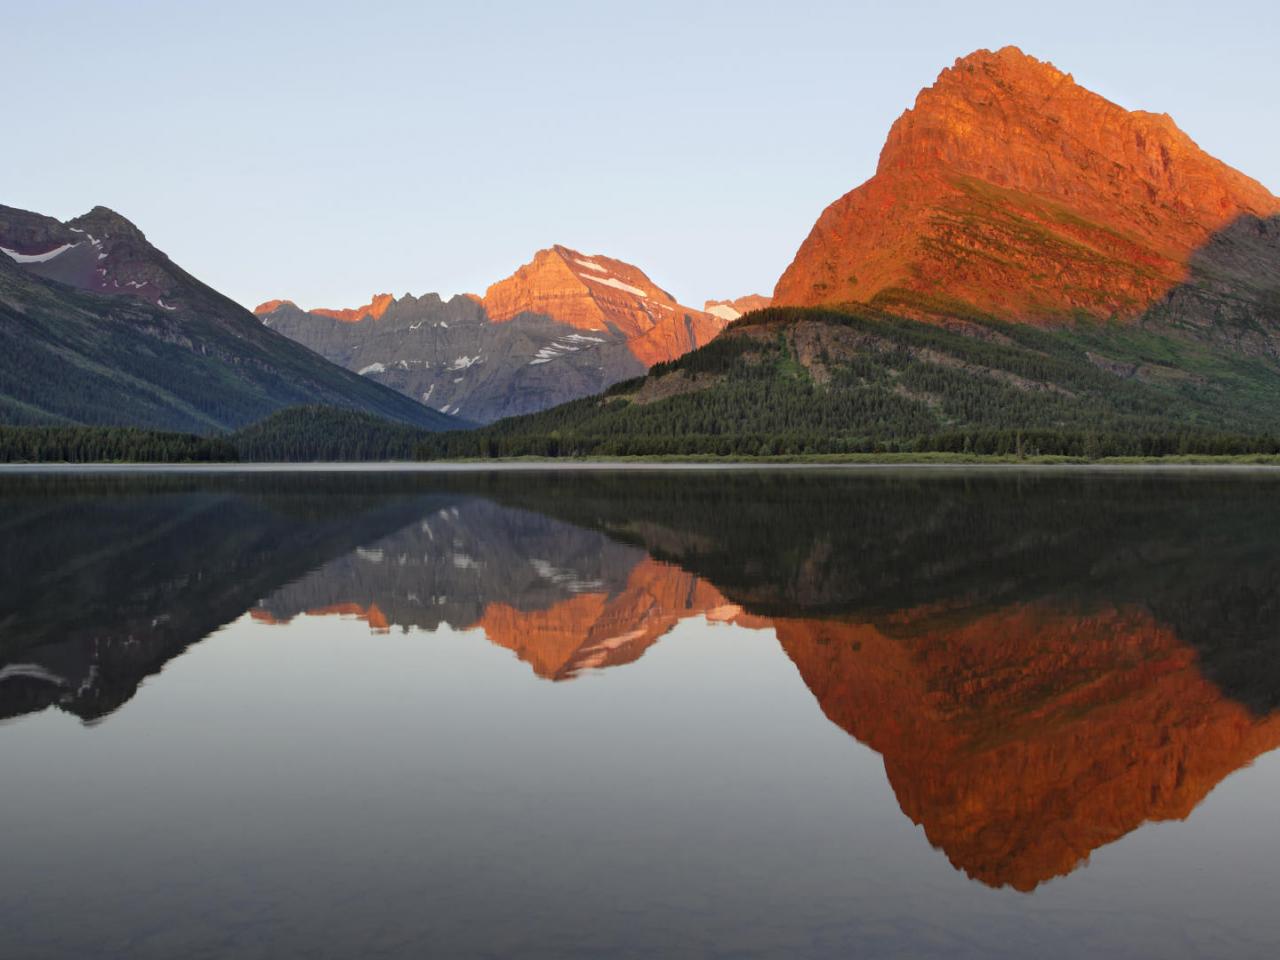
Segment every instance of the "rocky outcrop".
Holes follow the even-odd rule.
[[[1135,321],[1178,291],[1212,282],[1262,312],[1280,287],[1280,261],[1266,221],[1280,213],[1280,201],[1261,185],[1203,152],[1168,116],[1126,110],[1076,84],[1070,75],[1009,47],[996,52],[978,51],[945,70],[892,127],[873,178],[827,208],[779,281],[773,298],[781,306],[871,302],[925,317],[974,310],[1016,322],[1057,323],[1080,316]],[[1252,226],[1236,235],[1253,253],[1234,250],[1226,260],[1213,254],[1215,238],[1243,223]]]

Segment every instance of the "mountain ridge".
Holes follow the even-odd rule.
[[[138,227],[116,212],[100,206],[65,223],[36,213],[0,205],[0,419],[15,424],[68,423],[129,426],[207,433],[242,426],[289,405],[320,403],[353,409],[438,430],[455,424],[391,391],[353,375],[261,325],[248,311],[182,269],[149,242]]]

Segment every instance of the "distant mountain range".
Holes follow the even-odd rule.
[[[207,433],[246,425],[286,406],[317,403],[361,411],[434,430],[464,425],[345,370],[263,326],[249,312],[188,274],[148,242],[136,225],[102,206],[66,223],[39,214],[0,206],[0,423],[125,425]]]
[[[435,294],[398,298],[382,293],[362,308],[302,310],[289,300],[271,300],[255,308],[263,323],[351,370],[389,386],[440,411],[483,422],[539,410],[600,391],[617,382],[643,374],[654,363],[672,360],[710,341],[730,321],[766,298],[709,304],[706,311],[683,306],[635,266],[601,255],[589,256],[561,245],[540,251],[511,276],[490,286],[484,297],[463,294],[446,301]]]

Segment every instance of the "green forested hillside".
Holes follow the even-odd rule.
[[[971,317],[946,326],[910,321],[861,306],[856,309],[770,309],[746,316],[709,345],[603,394],[471,432],[448,432],[425,439],[421,457],[682,455],[687,454],[748,455],[939,450],[978,453],[1064,454],[1082,456],[1273,452],[1280,432],[1280,371],[1270,359],[1213,352],[1199,341],[1144,329],[1083,325],[1052,331]]]

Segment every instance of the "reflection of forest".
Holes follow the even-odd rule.
[[[0,709],[10,716],[56,704],[88,719],[104,716],[129,698],[145,675],[248,608],[260,620],[285,624],[302,612],[356,615],[376,629],[478,628],[549,680],[634,661],[683,618],[697,617],[774,630],[828,719],[879,752],[903,810],[960,869],[985,882],[1026,890],[1077,867],[1090,852],[1152,819],[1184,818],[1224,776],[1280,743],[1277,554],[1265,531],[1280,529],[1272,483],[1254,479],[1010,475],[682,474],[563,475],[553,482],[503,474],[392,478],[241,478],[235,481],[68,482],[47,493],[13,482],[1,489],[7,550],[0,594]]]

